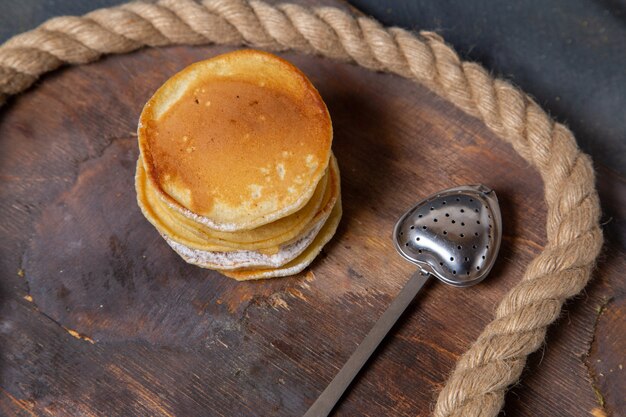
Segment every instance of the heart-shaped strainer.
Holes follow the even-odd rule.
[[[395,227],[393,237],[396,248],[402,256],[419,267],[423,272],[432,274],[445,283],[456,286],[467,286],[475,284],[484,279],[493,266],[498,253],[501,237],[501,215],[497,198],[494,191],[482,185],[471,185],[452,188],[429,197],[416,205],[399,219]]]

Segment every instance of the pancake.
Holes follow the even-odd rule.
[[[171,248],[175,251],[188,263],[209,269],[214,269],[225,270],[247,268],[277,268],[293,260],[309,247],[325,223],[327,217],[320,219],[306,235],[291,243],[279,247],[277,251],[271,253],[267,253],[260,251],[250,251],[244,250],[223,252],[215,251],[204,251],[193,249],[172,240],[166,235],[162,235]]]
[[[286,61],[271,54],[253,50],[242,50],[225,54],[191,65],[169,79],[146,104],[140,117],[138,132],[139,144],[148,181],[156,193],[174,210],[193,221],[222,232],[249,230],[285,217],[302,209],[312,197],[328,165],[332,138],[332,128],[328,111],[318,92],[302,72]]]
[[[248,265],[267,266],[276,265],[281,259],[286,262],[299,254],[307,244],[311,242],[329,215],[340,194],[339,171],[335,158],[331,155],[331,162],[328,169],[328,186],[324,188],[324,194],[318,211],[303,225],[297,224],[295,230],[291,229],[267,239],[243,243],[234,243],[228,232],[216,232],[206,228],[201,231],[190,229],[184,229],[171,217],[172,211],[157,209],[160,202],[158,197],[151,197],[146,184],[144,172],[140,160],[137,165],[136,186],[138,203],[145,217],[153,224],[174,250],[186,259],[195,259],[192,263],[207,267],[242,267],[236,262],[241,262],[248,258],[257,260]],[[229,233],[236,236],[242,233],[249,237],[259,230],[259,236],[267,237],[265,230],[269,228],[279,230],[273,226],[277,223],[288,224],[283,221],[300,213],[297,212],[288,217],[250,231]]]
[[[177,235],[169,235],[171,230],[158,229],[167,242],[186,262],[206,268],[227,270],[231,269],[252,268],[277,268],[289,262],[297,257],[309,247],[330,216],[340,197],[340,188],[339,173],[334,156],[330,167],[333,174],[329,182],[328,195],[323,209],[319,211],[311,225],[304,233],[290,241],[280,244],[270,250],[202,250],[189,245],[188,241],[180,239]]]
[[[318,221],[321,216],[328,215],[337,196],[334,183],[339,181],[338,174],[338,168],[333,156],[332,162],[327,169],[328,173],[320,181],[312,199],[299,211],[276,221],[248,231],[232,232],[220,232],[194,222],[171,209],[154,192],[147,181],[141,161],[137,162],[136,187],[138,203],[145,217],[163,234],[167,235],[173,240],[194,249],[210,251],[228,251],[244,249],[249,250],[270,249],[295,239],[299,236],[307,233]]]
[[[266,269],[221,270],[220,272],[226,276],[240,281],[288,276],[296,274],[304,270],[317,256],[334,235],[342,215],[342,210],[341,199],[338,200],[330,216],[314,240],[307,249],[296,258],[288,263],[278,268]]]

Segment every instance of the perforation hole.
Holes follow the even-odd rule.
[[[462,221],[461,226],[465,226],[465,223],[463,222]]]
[[[464,234],[460,234],[460,236],[462,239],[465,235]]]
[[[432,220],[435,222],[438,222],[438,219],[436,218]]]
[[[420,241],[420,237],[416,237],[416,241]]]
[[[453,270],[453,275],[456,275],[457,271],[455,270]]]
[[[447,235],[447,231],[444,230],[443,233],[445,235]]]
[[[450,261],[454,262],[452,261],[454,261],[454,257],[450,257]]]
[[[457,246],[457,249],[460,250],[462,249],[462,246],[458,245],[460,246]]]
[[[479,270],[480,270],[480,266],[476,266],[476,269]]]
[[[463,213],[466,211],[464,209],[460,209],[460,212]]]
[[[411,228],[409,229],[414,230],[415,226],[414,227],[413,225],[409,227]]]
[[[448,217],[449,217],[449,213],[445,213],[445,216]]]
[[[423,227],[422,225],[422,229],[426,230],[427,228],[428,227],[424,225]]]
[[[455,220],[452,220],[451,223],[454,224],[456,223]]]

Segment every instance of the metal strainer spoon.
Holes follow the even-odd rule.
[[[304,417],[325,417],[330,413],[353,379],[431,275],[447,284],[459,287],[471,286],[483,280],[494,265],[499,249],[502,232],[501,214],[495,192],[484,185],[468,185],[442,191],[421,201],[401,217],[396,224],[393,233],[394,246],[404,258],[418,266],[417,270],[339,372],[306,413]]]

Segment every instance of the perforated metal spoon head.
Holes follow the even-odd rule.
[[[449,189],[428,197],[413,207],[399,219],[395,226],[393,236],[395,247],[404,258],[415,264],[425,273],[431,274],[447,284],[462,287],[473,285],[483,280],[494,265],[499,250],[502,233],[501,213],[495,192],[484,185],[469,185]]]

